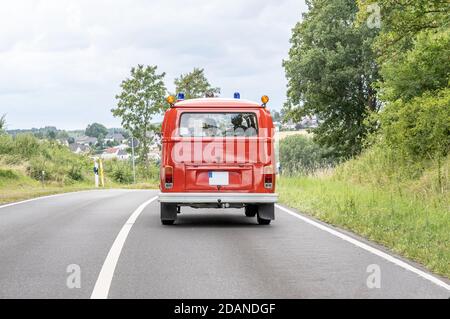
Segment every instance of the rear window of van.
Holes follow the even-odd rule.
[[[258,134],[257,118],[255,113],[247,112],[239,112],[221,113],[217,112],[211,113],[186,113],[181,113],[179,132],[181,137],[216,137],[239,136],[257,136]]]

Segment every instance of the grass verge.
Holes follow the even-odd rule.
[[[23,173],[18,169],[5,168],[0,167],[0,204],[4,204],[14,202],[55,194],[87,190],[95,189],[93,183],[85,182],[87,181],[73,183],[68,185],[55,182],[48,182],[44,185]],[[158,185],[156,181],[150,181],[145,183],[131,184],[120,184],[108,179],[106,182],[106,189],[116,188],[133,189],[157,189]]]
[[[430,196],[425,200],[412,194],[397,192],[379,187],[355,184],[348,181],[342,181],[327,177],[282,177],[278,179],[277,189],[281,203],[302,211],[328,223],[344,228],[385,246],[397,253],[422,264],[433,272],[450,278],[450,221],[449,200],[445,195],[439,196]]]

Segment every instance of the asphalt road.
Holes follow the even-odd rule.
[[[242,210],[199,210],[184,208],[175,226],[161,226],[159,219],[159,205],[156,200],[147,205],[133,223],[128,220],[140,205],[157,195],[156,191],[103,190],[75,193],[40,199],[0,208],[0,298],[90,298],[97,284],[106,288],[109,298],[449,298],[448,279],[433,276],[431,281],[416,274],[423,270],[419,265],[406,261],[411,270],[392,262],[280,209],[276,210],[276,220],[269,226],[258,226],[255,218],[246,218]],[[368,288],[367,279],[374,273],[366,272],[369,266],[379,270],[380,288]],[[380,251],[384,249],[355,236],[347,235]],[[115,269],[107,265],[116,257]],[[103,272],[111,274],[110,282],[104,283],[107,277]],[[448,287],[438,286],[436,279]]]

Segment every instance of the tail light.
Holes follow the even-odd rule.
[[[165,188],[168,189],[172,188],[173,186],[173,167],[169,166],[165,166],[164,169],[164,174]]]
[[[264,183],[264,187],[267,189],[272,189],[273,187],[274,172],[272,164],[264,167],[263,175]]]

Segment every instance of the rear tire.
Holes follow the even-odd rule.
[[[247,205],[249,206],[245,206],[245,216],[250,217],[255,217],[257,214],[258,210],[258,206],[254,205]]]
[[[268,225],[272,222],[271,221],[270,219],[266,219],[259,217],[259,214],[257,217],[257,221],[259,225]]]
[[[160,206],[161,223],[164,225],[173,225],[174,223],[177,218],[177,204],[169,203],[161,203]]]

